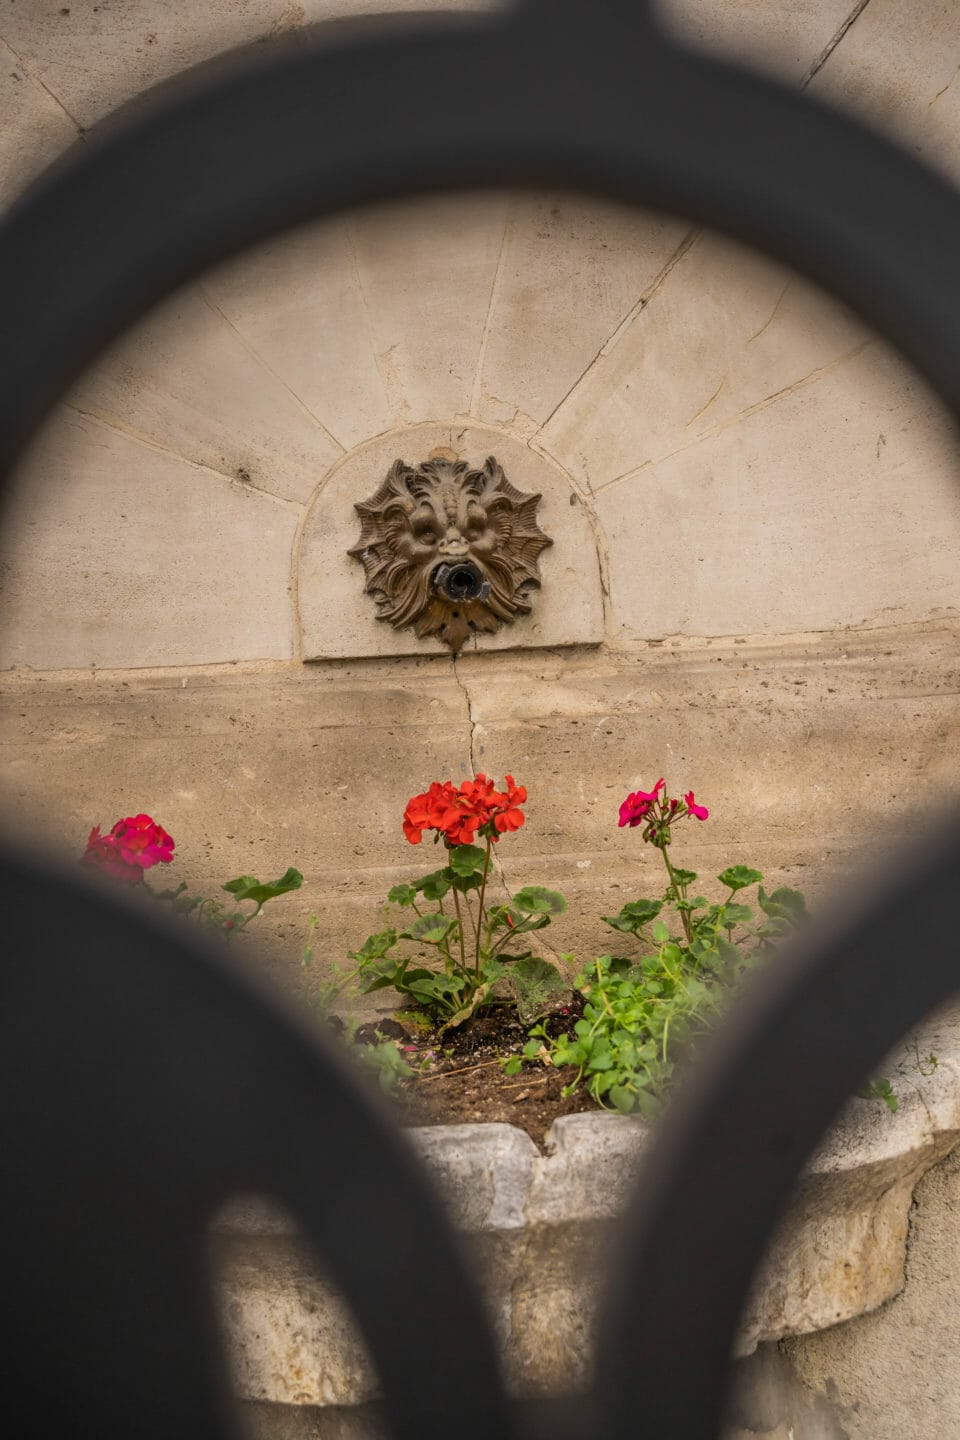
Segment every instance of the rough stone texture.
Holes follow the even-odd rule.
[[[72,118],[38,78],[30,70],[6,41],[0,40],[0,177],[0,204],[7,205],[29,180],[76,139],[79,130]]]
[[[92,415],[132,436],[247,486],[293,502],[304,503],[343,450],[303,402],[274,373],[202,287],[191,287],[168,300],[113,346],[105,359],[82,379],[66,401],[68,409]]]
[[[958,784],[960,648],[956,626],[836,637],[808,637],[790,644],[664,645],[626,656],[469,655],[452,668],[447,658],[341,665],[228,666],[178,670],[9,676],[0,724],[0,791],[9,815],[68,857],[77,854],[91,825],[145,808],[164,822],[179,846],[169,873],[207,891],[233,874],[279,874],[293,862],[306,876],[303,890],[267,907],[253,941],[276,980],[299,992],[308,915],[316,912],[315,967],[318,975],[377,927],[376,907],[391,885],[429,870],[432,851],[406,844],[399,823],[405,800],[435,778],[459,780],[481,769],[500,778],[508,770],[529,787],[528,824],[498,847],[497,884],[547,883],[565,892],[571,907],[541,938],[582,960],[608,949],[611,933],[600,920],[630,899],[662,889],[657,857],[615,824],[622,794],[665,773],[671,786],[692,786],[713,809],[709,825],[686,827],[677,851],[707,882],[730,862],[758,864],[772,884],[789,882],[817,896],[889,846]]]
[[[715,636],[913,623],[956,612],[960,603],[952,563],[960,533],[956,438],[930,395],[840,306],[777,265],[669,219],[575,198],[484,194],[380,205],[282,237],[216,271],[143,323],[83,380],[71,402],[119,429],[135,444],[302,506],[338,458],[401,424],[493,424],[573,477],[607,585],[606,638],[617,645],[674,635]],[[326,15],[370,14],[374,1],[214,5],[173,20],[151,0],[120,0],[106,7],[9,6],[2,26],[13,69],[1,88],[0,180],[10,193],[55,147],[144,87],[229,45],[291,32]],[[810,0],[773,19],[747,0],[674,0],[665,13],[698,43],[726,50],[876,118],[936,163],[954,164],[960,97],[948,6],[921,0],[905,15],[891,1]],[[0,662],[39,666],[182,664],[223,657],[222,637],[196,623],[180,626],[176,577],[151,510],[143,563],[162,580],[171,603],[154,614],[146,647],[135,615],[126,643],[93,656],[84,618],[125,575],[94,516],[74,515],[68,554],[49,525],[65,475],[48,473],[38,450],[24,462],[14,544],[31,552],[28,572],[13,558],[5,587],[7,612],[22,631],[43,592],[68,594],[53,644],[44,630],[2,637]],[[298,623],[284,570],[243,585],[247,606],[220,590],[234,630],[227,658],[279,659]],[[595,640],[595,617],[552,597],[523,639],[525,645]],[[98,510],[129,513],[130,458],[109,449],[99,451]],[[208,519],[232,555],[247,542],[234,506],[224,502]],[[88,465],[87,441],[78,440],[71,469]],[[649,565],[651,546],[666,547],[672,563]],[[288,610],[279,642],[272,611]]]
[[[946,1437],[960,1433],[960,1380],[955,1363],[960,1336],[956,1304],[957,1277],[960,1272],[960,1159],[955,1155],[931,1172],[917,1186],[911,1218],[904,1289],[887,1306],[850,1324],[790,1342],[784,1349],[811,1397],[821,1397],[835,1407],[842,1419],[845,1440],[909,1440],[935,1434]]]
[[[290,559],[298,517],[283,502],[93,418],[64,407],[49,424],[31,453],[29,487],[15,497],[7,514],[2,543],[4,621],[0,643],[4,664],[55,669],[66,666],[113,667],[233,661],[253,656],[289,657],[293,648],[290,600]]]
[[[959,614],[955,559],[960,537],[960,492],[955,481],[960,457],[953,427],[889,351],[876,346],[849,358],[828,376],[786,390],[698,443],[689,443],[605,487],[596,502],[597,517],[607,538],[613,628],[630,639],[680,634],[722,635],[791,630],[802,616],[802,629],[823,630],[873,626]],[[683,559],[683,584],[672,566],[649,572],[636,564],[638,540],[662,527]]]
[[[616,1233],[613,1221],[641,1176],[646,1127],[621,1117],[592,1114],[557,1120],[542,1156],[525,1134],[507,1125],[455,1126],[409,1132],[459,1227],[470,1235],[472,1255],[500,1338],[508,1383],[519,1395],[575,1393],[590,1381],[593,1316]],[[934,1047],[940,1062],[932,1076],[919,1073],[910,1048],[892,1058],[889,1066],[902,1104],[895,1117],[877,1105],[856,1100],[809,1165],[742,1320],[739,1352],[751,1355],[758,1341],[814,1332],[880,1307],[902,1288],[911,1197],[916,1180],[952,1149],[960,1133],[960,1025],[952,1013],[918,1038],[922,1054]],[[223,1313],[238,1393],[246,1399],[293,1405],[366,1406],[377,1391],[356,1334],[281,1214],[248,1203],[218,1220]],[[761,1404],[756,1367],[744,1371],[738,1403],[741,1414]],[[775,1388],[781,1411],[790,1397],[784,1381]],[[799,1351],[797,1394],[809,1359]]]
[[[397,458],[415,464],[427,458],[434,447],[447,447],[479,467],[488,455],[496,455],[511,483],[525,493],[542,494],[537,523],[553,543],[540,557],[541,588],[530,591],[531,613],[501,627],[495,634],[474,636],[467,648],[480,651],[600,643],[604,632],[603,599],[596,539],[579,495],[565,474],[555,465],[500,430],[466,424],[430,425],[395,430],[348,455],[331,473],[313,501],[303,529],[298,566],[302,656],[307,660],[449,652],[439,639],[420,640],[411,628],[397,629],[377,619],[375,601],[365,593],[363,567],[346,552],[360,537],[360,522],[353,505],[372,496]]]

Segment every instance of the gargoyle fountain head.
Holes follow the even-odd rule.
[[[398,628],[412,625],[418,637],[437,636],[456,654],[472,633],[493,631],[532,609],[526,591],[540,584],[538,557],[551,542],[535,522],[539,494],[523,494],[510,484],[497,460],[490,456],[479,470],[447,451],[435,451],[427,461],[413,467],[398,459],[373,497],[355,506],[361,520],[361,540],[348,552],[364,565],[367,592],[375,598],[379,618]]]

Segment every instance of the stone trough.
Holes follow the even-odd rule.
[[[465,1236],[498,1333],[508,1384],[517,1396],[561,1395],[585,1390],[590,1378],[592,1321],[625,1199],[642,1177],[643,1156],[651,1131],[641,1122],[604,1112],[558,1118],[541,1152],[522,1130],[502,1123],[415,1128],[407,1132]],[[854,1100],[813,1157],[767,1257],[741,1322],[736,1354],[744,1359],[771,1342],[814,1334],[879,1309],[903,1289],[913,1191],[923,1174],[945,1158],[960,1138],[960,1025],[943,1018],[886,1067],[901,1103],[894,1115],[877,1101]],[[356,1329],[285,1215],[260,1201],[242,1201],[219,1216],[214,1237],[223,1312],[237,1393],[248,1403],[264,1435],[376,1436],[377,1382]],[[800,1429],[794,1437],[832,1435],[832,1429]],[[740,1379],[749,1410],[750,1361]],[[932,1050],[937,1065],[921,1062]]]

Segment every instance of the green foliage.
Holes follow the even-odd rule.
[[[404,1057],[396,1043],[386,1037],[378,1030],[376,1034],[377,1043],[373,1045],[365,1044],[357,1044],[352,1047],[352,1052],[364,1067],[373,1072],[381,1088],[388,1093],[394,1092],[402,1080],[412,1078],[415,1072]]]
[[[222,901],[213,898],[190,895],[184,882],[174,889],[151,892],[156,899],[170,905],[174,913],[193,916],[198,922],[230,935],[242,929],[260,914],[263,907],[268,901],[300,888],[303,882],[303,875],[291,866],[277,881],[261,882],[255,876],[243,875],[225,883],[221,888],[231,896],[236,907],[250,901],[254,905],[252,910],[226,909]]]
[[[570,990],[555,966],[513,946],[520,937],[549,925],[553,917],[567,910],[564,897],[541,886],[525,886],[509,904],[489,904],[486,893],[491,861],[491,839],[484,846],[446,844],[447,865],[411,883],[394,886],[388,894],[388,905],[414,911],[416,916],[402,927],[389,925],[369,937],[358,950],[350,952],[355,978],[364,994],[383,988],[393,989],[443,1031],[455,1028],[480,1011],[498,1004],[514,1005],[526,1023],[534,1020]]]
[[[255,903],[256,915],[267,901],[300,888],[303,880],[302,874],[291,866],[278,880],[271,882],[261,882],[253,876],[242,876],[224,884],[222,890],[232,893],[237,903],[249,900]]]
[[[893,1114],[899,1109],[899,1101],[888,1078],[884,1077],[875,1077],[862,1086],[857,1092],[858,1098],[869,1099],[880,1099]]]
[[[569,999],[570,987],[553,964],[533,955],[526,955],[518,958],[510,964],[507,972],[508,980],[520,1021],[529,1025],[539,1017],[560,1006]]]
[[[690,1051],[713,1025],[747,971],[807,912],[797,891],[779,890],[767,898],[761,888],[757,902],[764,915],[757,925],[753,908],[731,897],[762,881],[762,873],[741,864],[725,870],[716,878],[729,892],[727,899],[713,904],[703,894],[688,895],[698,875],[670,864],[667,839],[660,848],[669,878],[662,898],[630,901],[617,915],[603,917],[614,931],[634,938],[637,948],[634,956],[602,956],[576,980],[585,998],[583,1014],[569,1035],[550,1041],[543,1026],[532,1028],[526,1050],[507,1067],[513,1074],[545,1044],[554,1065],[575,1067],[575,1074],[565,1093],[583,1084],[598,1103],[626,1114],[657,1115],[681,1055]]]
[[[719,881],[733,891],[756,884],[763,879],[762,873],[745,865],[736,865],[725,870],[718,877]]]
[[[519,890],[514,897],[513,904],[516,910],[525,915],[537,914],[552,917],[565,912],[567,908],[567,904],[563,896],[540,886],[529,886]]]

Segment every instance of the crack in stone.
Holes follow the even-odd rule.
[[[342,456],[347,453],[347,447],[343,445],[286,381],[279,375],[250,343],[237,326],[207,292],[204,287],[200,285],[199,292],[204,302],[215,316],[229,328],[252,359],[282,387],[298,407],[321,431],[339,451]]]
[[[245,493],[256,494],[300,516],[304,508],[301,504],[254,485],[251,481],[242,480],[236,475],[221,470],[185,455],[155,439],[124,423],[95,410],[83,408],[74,402],[65,401],[64,408],[156,453],[171,457],[182,463],[229,482],[232,487],[241,489]]]
[[[5,37],[0,36],[0,41],[13,57],[17,64],[34,84],[48,96],[76,129],[78,138],[84,139],[86,134],[86,128],[72,113],[36,71]]]
[[[468,751],[471,775],[475,776],[478,772],[476,745],[478,722],[474,719],[470,690],[459,671],[456,657],[452,655],[451,660],[454,679],[464,696],[466,706],[469,731]],[[567,978],[570,967],[562,960],[560,952],[543,939],[542,932],[534,932],[524,938],[534,951],[541,950],[546,952],[546,956],[556,963],[561,975]],[[512,904],[513,894],[506,880],[502,863],[496,845],[492,845],[491,852],[493,866],[502,889]]]
[[[726,373],[721,379],[719,384],[713,393],[706,402],[686,424],[684,428],[689,429],[702,417],[718,398],[723,390],[728,378]]]
[[[958,65],[952,77],[934,96],[927,106],[927,110],[931,109],[944,94],[949,90],[960,75],[960,65]]]
[[[486,396],[482,388],[482,380],[486,354],[490,336],[494,314],[499,299],[506,254],[509,241],[512,236],[515,222],[515,201],[511,198],[506,212],[497,263],[492,281],[488,304],[480,341],[469,410],[470,418],[479,418],[481,398],[495,401],[495,397]],[[519,410],[515,410],[515,417]]]
[[[687,450],[715,438],[727,430],[751,418],[761,411],[809,385],[813,384],[858,355],[875,342],[874,338],[870,337],[849,351],[748,407],[742,411],[672,450],[645,461],[634,469],[624,473],[594,488],[593,494],[598,495],[627,480],[633,479],[645,469],[664,463]]]
[[[788,280],[784,285],[776,301],[770,316],[761,328],[747,340],[746,345],[749,345],[761,337],[774,321],[789,287],[790,281]]]
[[[800,90],[805,89],[820,71],[868,5],[870,0],[858,0],[850,13],[814,61],[800,82]]]
[[[620,337],[626,331],[659,291],[671,273],[703,232],[699,230],[691,230],[685,235],[652,282],[618,323],[580,374],[543,422],[540,428],[542,434],[603,358],[614,348]]]

